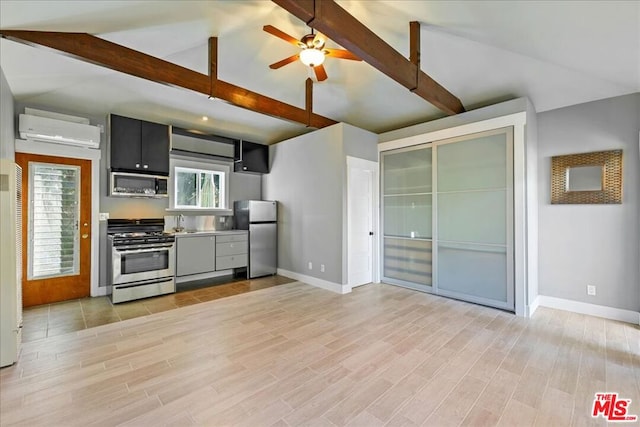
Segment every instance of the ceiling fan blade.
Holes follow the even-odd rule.
[[[350,52],[346,50],[338,49],[325,48],[324,51],[326,51],[327,56],[335,57],[336,58],[352,60],[358,61],[362,61],[362,59]]]
[[[328,76],[327,75],[326,71],[322,64],[318,66],[313,67],[316,77],[318,81],[322,81],[326,80]]]
[[[313,39],[312,43],[314,48],[318,49],[322,49],[324,46],[326,42],[326,38],[323,34],[319,33],[316,33],[314,38]]]
[[[270,65],[268,66],[272,69],[277,69],[295,61],[298,60],[299,56],[300,55],[296,54],[277,62]]]
[[[264,31],[269,33],[283,40],[296,46],[300,47],[300,41],[287,34],[282,31],[271,25],[266,25],[262,27]]]

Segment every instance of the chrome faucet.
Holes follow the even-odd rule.
[[[183,227],[184,221],[184,216],[183,214],[179,214],[177,217],[176,225],[175,230],[179,232],[184,230],[184,225]]]

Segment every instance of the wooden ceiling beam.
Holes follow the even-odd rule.
[[[272,0],[272,1],[343,47],[358,56],[371,65],[408,89],[448,114],[457,114],[465,111],[460,100],[419,69],[417,64],[407,59],[340,6],[333,0]]]
[[[312,119],[313,101],[313,82],[311,78],[307,78],[305,82],[305,106],[307,114],[307,119],[310,127],[310,125]]]
[[[94,36],[86,33],[74,33],[20,30],[0,30],[1,37],[35,47],[44,47],[67,56],[124,73],[156,82],[179,87],[207,94],[209,87],[209,77],[189,69]]]
[[[308,120],[306,110],[217,79],[217,40],[209,40],[209,54],[210,74],[206,75],[135,50],[111,42],[86,33],[72,33],[17,30],[0,30],[0,36],[7,39],[36,47],[45,47],[59,53],[87,62],[158,83],[190,90],[225,101],[236,106],[274,117],[317,128],[329,126],[338,122],[313,113]]]
[[[210,37],[208,42],[209,52],[209,76],[210,80],[209,95],[210,97],[214,97],[216,90],[218,78],[217,66],[218,58],[218,41],[217,37]]]
[[[420,54],[421,50],[420,27],[420,23],[416,21],[410,21],[410,31],[409,35],[410,41],[410,46],[409,50],[410,54],[410,58],[409,59],[411,63],[415,64],[418,70],[420,69]]]

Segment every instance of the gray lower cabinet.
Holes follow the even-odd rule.
[[[203,236],[182,236],[176,239],[176,276],[182,276],[212,272],[216,270],[215,262],[216,260],[216,237],[213,235],[205,235]]]
[[[180,236],[176,238],[176,274],[178,278],[192,275],[213,273],[219,271],[245,267],[248,265],[248,237],[246,231],[245,233],[216,235],[212,234]]]
[[[248,237],[246,233],[234,234],[221,236],[217,236],[216,241],[216,270],[221,270],[245,267],[247,266],[248,256]]]

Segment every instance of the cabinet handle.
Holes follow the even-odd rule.
[[[138,168],[140,167],[140,164],[136,164],[135,167]]]
[[[146,169],[148,168],[148,165],[143,165],[143,168]]]

